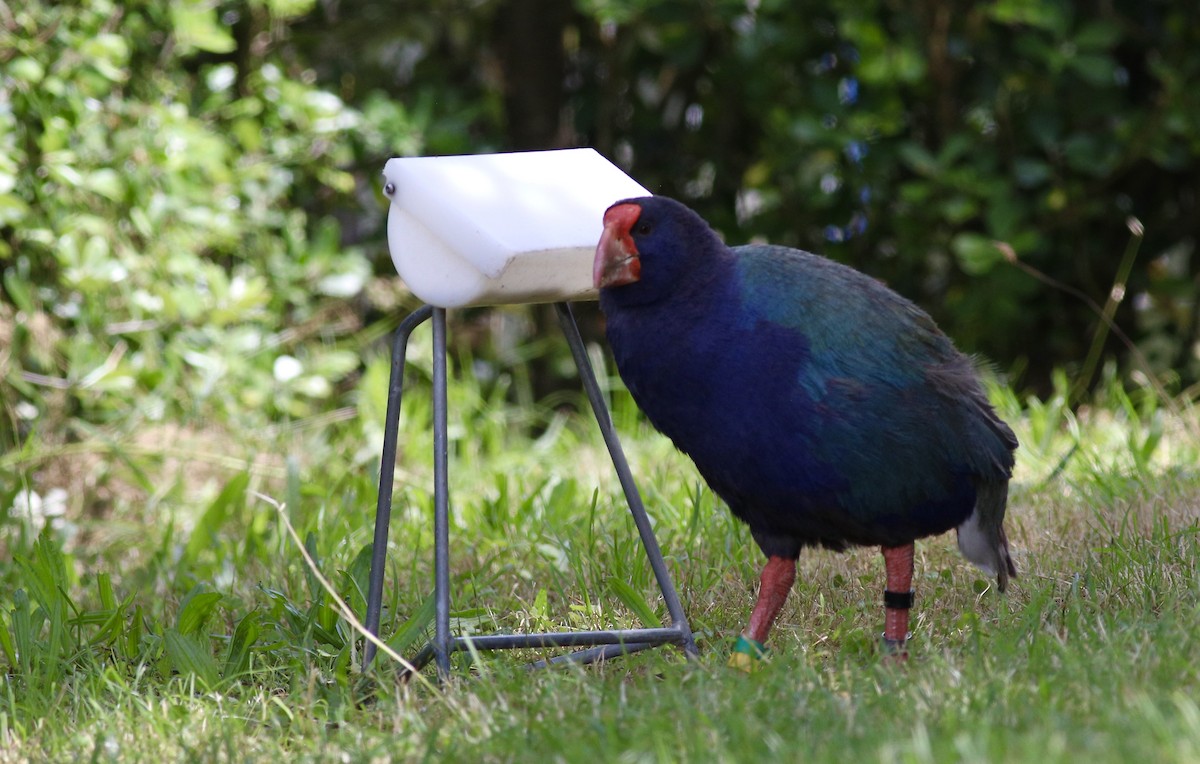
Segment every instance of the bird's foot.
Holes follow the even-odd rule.
[[[768,648],[761,642],[745,635],[740,635],[729,658],[728,666],[747,673],[752,672],[763,660],[767,656]]]

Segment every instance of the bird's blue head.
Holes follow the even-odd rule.
[[[689,291],[688,285],[700,285],[716,275],[714,266],[729,252],[706,222],[685,205],[668,197],[652,196],[619,201],[608,208],[604,216],[604,230],[598,244],[593,266],[593,285],[625,304],[646,304]]]

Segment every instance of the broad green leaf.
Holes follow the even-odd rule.
[[[35,59],[27,57],[18,57],[8,62],[5,67],[6,75],[16,81],[28,84],[35,84],[40,82],[44,76],[45,71],[41,63]]]
[[[1091,85],[1099,87],[1112,87],[1115,83],[1116,61],[1108,55],[1097,53],[1086,53],[1071,57],[1068,61],[1068,66]]]
[[[345,572],[349,580],[351,590],[343,593],[343,598],[348,599],[355,609],[365,607],[365,598],[368,590],[373,544],[367,544],[362,547]]]
[[[234,476],[210,504],[193,530],[185,549],[185,559],[195,561],[203,550],[211,548],[233,507],[243,501],[246,489],[249,483],[250,475],[248,471],[244,471]]]
[[[9,666],[17,667],[17,653],[12,634],[6,622],[5,613],[0,610],[0,652],[2,652]]]
[[[303,567],[311,598],[314,603],[319,603],[323,602],[327,594],[312,567],[321,568],[321,558],[318,552],[316,532],[310,531],[305,535],[304,548],[313,562],[313,567],[306,563]],[[292,517],[296,516],[296,509],[292,507]]]
[[[1003,254],[988,237],[977,233],[965,232],[955,236],[951,242],[951,247],[960,265],[966,273],[973,275],[980,275],[985,274],[1004,259]]]
[[[10,611],[12,622],[12,632],[13,641],[12,650],[17,658],[15,664],[26,677],[30,674],[36,647],[34,628],[31,616],[30,600],[24,589],[17,589],[13,595],[13,605]]]
[[[0,193],[0,226],[19,222],[29,214],[30,209],[27,203],[17,195],[8,193]]]
[[[646,599],[627,582],[611,576],[608,580],[608,589],[636,615],[645,627],[653,628],[661,626],[661,622]]]
[[[111,573],[105,572],[97,574],[97,586],[99,599],[102,607],[108,610],[116,609],[117,605],[113,589]]]
[[[125,185],[120,175],[114,170],[110,168],[102,168],[89,173],[83,181],[83,188],[113,201],[120,201],[125,193]]]
[[[200,590],[198,586],[186,597],[181,606],[177,621],[177,629],[181,634],[188,635],[198,633],[209,619],[223,597],[220,593]]]
[[[202,683],[206,689],[215,687],[219,680],[219,668],[205,640],[189,635],[182,634],[174,629],[167,629],[164,634],[164,646],[167,658],[172,669],[183,676],[196,676]]]
[[[133,660],[138,657],[141,651],[141,643],[145,615],[141,605],[137,605],[134,609],[134,613],[122,644],[126,660]]]
[[[1013,172],[1018,185],[1027,188],[1038,186],[1045,182],[1052,176],[1051,166],[1043,160],[1030,157],[1017,158],[1013,163]]]
[[[236,44],[230,32],[218,23],[214,5],[203,0],[174,0],[169,7],[177,44],[181,53],[199,50],[214,53],[228,53],[235,50]]]
[[[1078,49],[1084,51],[1092,51],[1109,50],[1118,43],[1122,35],[1121,27],[1115,22],[1104,20],[1097,20],[1086,23],[1074,36],[1073,41]]]
[[[1015,25],[1026,25],[1054,32],[1065,32],[1066,20],[1063,6],[1038,0],[999,0],[988,7],[988,14],[998,22]]]
[[[929,151],[919,144],[911,141],[899,145],[899,156],[909,168],[921,175],[930,175],[936,173],[939,169],[938,162]]]
[[[267,4],[271,11],[272,17],[280,19],[286,19],[301,16],[309,12],[315,4],[315,0],[267,0]]]
[[[27,313],[32,313],[34,309],[34,303],[27,286],[18,274],[15,268],[5,268],[3,277],[4,287],[18,309]]]
[[[235,678],[246,671],[249,666],[251,651],[261,631],[260,621],[261,617],[257,610],[252,610],[239,621],[233,636],[222,672],[223,678],[227,680]]]
[[[436,614],[436,602],[434,596],[430,595],[412,615],[401,625],[386,643],[393,651],[402,654],[419,638],[425,633],[433,622]]]

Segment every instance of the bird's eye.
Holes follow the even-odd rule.
[[[639,235],[645,235],[649,234],[652,230],[652,226],[647,222],[639,222],[635,228],[635,233]]]

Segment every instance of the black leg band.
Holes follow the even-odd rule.
[[[902,593],[894,592],[884,589],[884,608],[895,609],[912,609],[915,599],[913,591],[904,592]]]
[[[907,639],[893,639],[883,636],[881,640],[882,648],[884,654],[891,655],[900,654],[907,655],[906,644]]]

